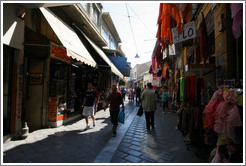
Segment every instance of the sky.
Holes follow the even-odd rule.
[[[159,2],[131,2],[102,2],[103,8],[103,12],[109,12],[112,19],[122,42],[122,49],[126,56],[128,62],[131,62],[131,67],[133,67],[137,64],[141,64],[145,62],[151,61],[151,57],[155,46],[157,29],[157,20],[159,12]],[[137,52],[140,58],[135,58]],[[129,20],[128,13],[130,17],[131,26]],[[134,37],[136,45],[135,47],[134,41]],[[130,29],[132,25],[132,30]],[[126,4],[127,4],[127,8],[126,9]],[[132,33],[133,30],[133,35]]]

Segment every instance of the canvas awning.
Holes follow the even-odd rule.
[[[115,66],[110,60],[104,52],[91,40],[82,32],[84,36],[92,46],[95,50],[101,57],[111,68],[112,72],[116,74],[118,76],[124,80],[124,76],[123,75]]]
[[[81,41],[80,39],[71,27],[70,27],[64,22],[60,19],[48,9],[43,7],[40,8],[40,9],[44,16],[59,39],[67,51],[67,55],[77,60],[85,63],[94,67],[96,66],[96,63]]]

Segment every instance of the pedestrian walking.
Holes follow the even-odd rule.
[[[130,94],[131,98],[130,101],[133,102],[134,102],[135,93],[134,88],[131,88]]]
[[[165,109],[166,107],[166,112],[169,113],[170,113],[169,109],[168,98],[169,93],[167,89],[167,86],[165,86],[161,88],[159,93],[161,96],[162,109],[163,113],[165,113]]]
[[[117,132],[116,132],[118,124],[118,118],[120,110],[120,105],[122,105],[122,111],[124,111],[124,103],[122,97],[122,96],[118,91],[116,85],[113,85],[112,88],[112,93],[110,93],[108,100],[108,101],[110,105],[110,110],[109,108],[110,114],[111,122],[113,125],[113,127],[112,132],[115,137]]]
[[[91,115],[91,117],[93,121],[93,127],[95,127],[95,114],[97,107],[96,108],[97,104],[97,100],[98,101],[96,92],[92,89],[92,83],[88,83],[88,88],[86,92],[84,100],[81,107],[83,108],[83,114],[85,117],[86,124],[86,128],[83,130],[85,131],[89,129],[90,128],[89,123],[89,118]]]
[[[95,104],[98,106],[99,102],[99,94],[100,94],[96,86],[92,84],[92,88],[96,93],[97,100]],[[94,113],[94,118],[96,116],[97,110],[95,110]]]
[[[121,91],[123,100],[125,101],[126,90],[125,87],[122,87]]]
[[[141,88],[138,86],[136,89],[136,105],[139,105],[140,101],[141,93]]]
[[[145,113],[146,123],[147,130],[150,130],[150,124],[153,130],[154,128],[154,114],[156,110],[156,103],[157,97],[151,83],[147,83],[147,88],[142,94],[141,98],[140,103],[142,106]]]

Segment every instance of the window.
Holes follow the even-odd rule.
[[[105,25],[103,25],[103,36],[105,40],[106,40],[108,44],[108,48],[111,49],[115,49],[116,51],[116,42],[115,44],[114,40],[107,29]]]
[[[99,12],[94,6],[93,9],[93,20],[96,24],[99,28]]]
[[[106,41],[108,44],[109,47],[110,38],[109,40],[109,33],[105,26],[103,24],[103,36]]]
[[[87,3],[81,3],[82,7],[87,11]]]
[[[116,51],[116,45],[113,39],[111,37],[110,40],[111,38],[110,43],[110,49],[115,49]]]

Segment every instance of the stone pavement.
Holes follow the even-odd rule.
[[[196,149],[191,146],[187,151],[187,148],[183,141],[183,137],[179,131],[173,128],[176,126],[177,118],[175,113],[164,114],[158,109],[155,115],[156,120],[155,129],[148,132],[145,126],[145,116],[140,117],[136,116],[138,107],[135,107],[133,103],[126,104],[129,101],[125,101],[125,106],[126,119],[124,124],[119,124],[116,137],[112,137],[112,126],[111,124],[108,110],[105,111],[101,110],[96,114],[96,127],[83,132],[85,125],[85,120],[81,119],[57,128],[49,128],[37,130],[33,132],[25,139],[6,142],[3,145],[2,163],[75,163],[157,163],[207,163],[195,155]],[[90,118],[90,123],[92,127],[92,121]]]

